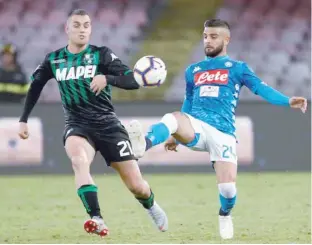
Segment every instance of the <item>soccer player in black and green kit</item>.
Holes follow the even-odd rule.
[[[166,231],[168,227],[168,220],[166,214],[154,200],[154,195],[149,186],[142,176],[134,156],[128,134],[116,115],[111,100],[111,86],[129,90],[138,89],[139,85],[135,81],[132,71],[125,65],[120,60],[107,46],[98,47],[88,44],[91,32],[91,20],[85,10],[77,9],[70,14],[66,26],[66,32],[68,36],[68,45],[48,54],[32,75],[32,82],[26,98],[24,109],[20,121],[19,135],[23,140],[28,138],[27,120],[40,95],[43,88],[49,79],[55,78],[58,83],[65,115],[64,147],[73,167],[77,192],[90,218],[84,223],[84,227],[87,232],[104,236],[108,234],[108,229],[103,220],[98,201],[98,189],[90,173],[90,166],[97,151],[101,153],[107,163],[118,172],[124,183],[146,210],[160,231]]]

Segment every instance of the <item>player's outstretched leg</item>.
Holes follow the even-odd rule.
[[[137,158],[141,158],[147,150],[155,146],[164,142],[172,135],[182,143],[186,144],[194,140],[195,134],[194,130],[188,117],[184,113],[180,112],[172,112],[164,115],[159,123],[157,123],[151,126],[149,131],[145,136],[140,122],[136,120],[131,121],[126,127],[130,138],[134,154]]]
[[[100,209],[97,193],[98,189],[93,180],[90,174],[90,165],[95,155],[95,151],[85,138],[77,136],[69,136],[66,140],[65,147],[67,154],[71,161],[75,176],[75,181],[78,195],[80,198],[86,210],[90,217],[90,219],[84,222],[84,228],[88,233],[92,233],[96,234],[100,236],[106,236],[108,233],[108,229],[103,220]]]
[[[222,239],[229,239],[233,238],[234,234],[233,221],[232,223],[231,211],[235,204],[236,200],[236,195],[237,191],[235,182],[237,173],[237,165],[233,163],[227,162],[215,162],[214,166],[216,173],[218,185],[219,192],[219,196],[221,207],[219,211],[219,227],[220,235]]]
[[[129,190],[133,193],[135,197],[142,205],[145,208],[152,219],[153,223],[157,226],[159,230],[163,232],[168,230],[168,219],[166,214],[160,206],[159,206],[154,199],[154,194],[150,188],[148,184],[143,178],[137,163],[135,160],[127,160],[129,161],[118,162],[114,162],[110,164],[119,174],[125,184]]]

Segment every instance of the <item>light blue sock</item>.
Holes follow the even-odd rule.
[[[236,202],[236,194],[234,197],[230,198],[226,198],[220,194],[219,193],[219,197],[221,205],[221,211],[220,209],[221,214],[219,215],[228,215],[234,206]]]
[[[164,123],[160,122],[151,126],[150,130],[146,136],[146,140],[151,142],[151,146],[147,148],[149,148],[155,146],[164,142],[169,138],[170,134],[170,132],[168,128]],[[147,145],[149,145],[148,143]]]

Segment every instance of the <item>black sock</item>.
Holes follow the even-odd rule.
[[[150,209],[154,204],[154,195],[152,191],[151,190],[151,194],[150,197],[146,199],[138,198],[136,196],[136,198],[142,205],[145,209]]]
[[[90,216],[92,218],[93,216],[97,216],[102,218],[98,201],[97,192],[97,187],[94,185],[82,185],[78,190],[78,195],[80,198],[87,212]]]
[[[219,215],[222,216],[229,216],[230,215],[230,211],[228,212],[224,212],[221,207],[219,210]]]
[[[153,147],[152,142],[149,138],[145,137],[146,144],[146,148],[145,151],[146,151],[152,147],[152,145]]]

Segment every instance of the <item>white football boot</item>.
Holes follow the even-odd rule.
[[[96,234],[102,237],[103,237],[109,234],[109,232],[107,227],[105,224],[103,219],[99,217],[95,216],[91,218],[93,219],[86,220],[84,224],[84,228],[87,233],[91,233]]]
[[[234,230],[233,226],[232,217],[230,215],[226,216],[220,216],[219,214],[219,227],[220,235],[222,239],[232,239],[234,235]]]
[[[164,232],[168,230],[168,219],[166,214],[162,208],[154,201],[154,205],[149,209],[148,210],[148,214],[149,214],[160,231]]]
[[[142,126],[140,122],[136,120],[132,120],[126,127],[127,132],[128,132],[132,147],[133,152],[135,157],[138,158],[139,158],[143,157],[146,149],[146,144],[145,137]]]

